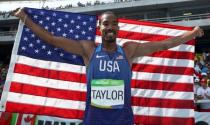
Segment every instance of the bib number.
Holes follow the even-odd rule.
[[[122,80],[103,79],[98,79],[96,80],[92,80],[91,83],[91,105],[99,108],[116,109],[123,108],[124,104],[124,81]]]

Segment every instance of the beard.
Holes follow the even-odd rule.
[[[104,35],[103,40],[108,42],[111,43],[116,42],[116,33],[117,35],[116,31],[112,30],[109,30],[105,32]]]

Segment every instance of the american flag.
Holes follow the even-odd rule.
[[[31,114],[38,114],[62,117],[73,119],[83,119],[83,115],[85,107],[86,91],[86,68],[81,57],[77,55],[67,53],[61,49],[47,44],[36,36],[34,33],[21,22],[20,22],[12,54],[9,72],[1,101],[1,110],[9,112],[15,112]],[[136,58],[133,63],[132,70],[132,106],[135,117],[135,124],[154,125],[189,125],[194,124],[193,91],[194,42],[193,40],[168,50],[154,53],[148,56]],[[55,35],[78,40],[91,40],[100,43],[101,39],[99,30],[97,28],[97,16],[39,9],[26,8],[26,11],[32,20],[50,32]],[[154,42],[181,35],[187,31],[192,30],[192,28],[149,22],[123,19],[119,19],[120,31],[116,42],[121,45],[128,41],[141,43],[150,42]]]

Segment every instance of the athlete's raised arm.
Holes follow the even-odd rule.
[[[95,47],[95,46],[94,42],[85,41],[81,40],[82,41],[77,41],[70,39],[68,39],[64,37],[55,36],[53,35],[49,32],[43,28],[39,25],[33,22],[27,14],[25,13],[23,8],[18,8],[12,12],[12,15],[17,17],[22,20],[29,29],[41,39],[46,42],[60,48],[64,49],[65,51],[80,55],[82,56],[86,64],[88,63],[89,59],[92,54]]]
[[[187,41],[191,40],[196,37],[200,37],[204,35],[204,34],[203,30],[199,27],[195,27],[192,31],[189,31],[180,36],[175,37],[171,38],[158,42],[152,42],[140,44],[138,43],[128,43],[124,45],[124,50],[126,51],[126,55],[130,61],[134,58],[141,56],[145,56],[154,52],[160,51],[162,50],[166,50],[170,48],[174,47],[187,42]]]

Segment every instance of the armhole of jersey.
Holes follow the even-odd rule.
[[[86,74],[88,70],[91,62],[92,62],[94,55],[101,50],[101,44],[97,45],[99,46],[96,46],[91,56],[87,66],[86,67]]]
[[[131,66],[130,63],[128,61],[127,57],[126,57],[124,49],[120,46],[118,45],[119,52],[122,53],[125,59],[129,66],[129,68],[132,74],[132,70],[131,68],[132,64]]]

